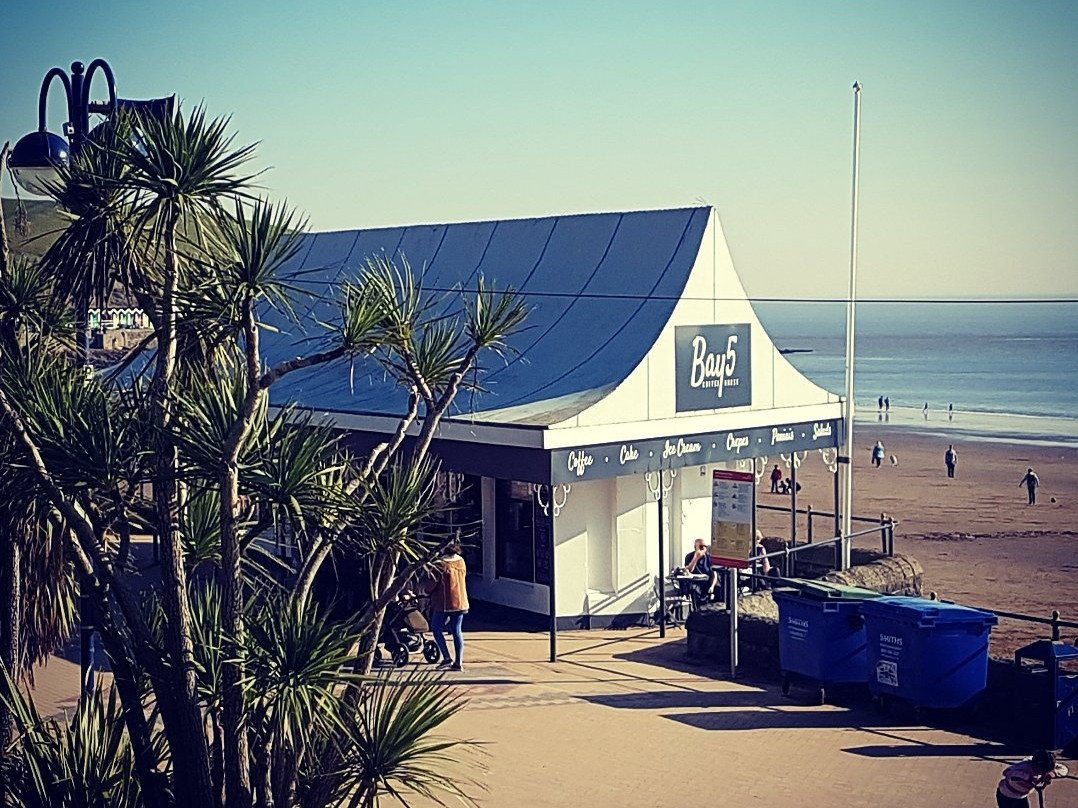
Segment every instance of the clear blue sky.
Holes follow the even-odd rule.
[[[142,98],[176,93],[188,108],[203,101],[212,115],[231,115],[238,143],[258,141],[265,190],[307,212],[316,230],[710,204],[718,209],[739,272],[752,296],[843,296],[848,276],[853,81],[864,84],[859,293],[866,296],[1076,295],[1078,284],[1078,1],[758,2],[295,2],[39,2],[7,0],[0,30],[0,140],[14,140],[36,126],[37,88],[49,67],[102,56],[113,65],[121,97]],[[49,125],[58,132],[64,119],[54,86]]]

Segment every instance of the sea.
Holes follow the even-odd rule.
[[[855,423],[880,424],[937,434],[1009,442],[1078,446],[1078,302],[883,302],[859,301],[856,308],[854,383]],[[845,389],[846,303],[769,301],[753,303],[765,329],[794,366],[822,387],[842,395]],[[889,398],[890,412],[880,412],[879,398]]]

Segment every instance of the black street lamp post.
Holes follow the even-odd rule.
[[[89,135],[90,114],[95,113],[110,116],[117,110],[117,103],[114,75],[109,65],[103,59],[95,59],[87,71],[82,62],[73,62],[70,77],[62,68],[54,67],[46,75],[40,90],[38,130],[21,138],[13,149],[9,163],[17,182],[28,191],[48,196],[50,188],[57,180],[56,166],[67,162],[69,158],[68,143],[72,154],[77,155]],[[65,90],[69,118],[63,127],[68,142],[46,129],[47,96],[54,78],[59,78]],[[99,69],[104,74],[110,98],[106,103],[91,102],[89,96],[92,78]]]
[[[22,137],[10,153],[8,164],[16,182],[30,193],[49,196],[59,183],[58,167],[65,165],[91,140],[90,115],[97,114],[108,117],[123,109],[163,117],[171,115],[174,105],[174,96],[144,101],[117,99],[113,71],[104,59],[94,59],[87,68],[79,61],[71,63],[70,75],[61,68],[55,66],[47,72],[40,89],[38,113],[38,130]],[[95,686],[95,668],[93,636],[95,631],[95,612],[92,599],[83,591],[80,596],[81,648],[81,669],[83,693],[91,693]],[[63,128],[66,139],[48,131],[46,125],[47,97],[54,79],[59,79],[66,94],[68,119]],[[76,325],[78,332],[78,362],[85,367],[89,365],[89,331],[88,324],[90,289],[76,290]],[[108,91],[108,101],[103,103],[90,101],[91,82],[98,70],[104,75]],[[89,584],[84,578],[81,586]]]

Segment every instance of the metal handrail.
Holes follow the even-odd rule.
[[[882,537],[883,545],[883,552],[890,556],[894,554],[894,527],[900,523],[892,518],[888,518],[885,522],[877,523],[873,520],[874,527],[854,532],[845,537],[840,535],[820,541],[792,546],[786,546],[779,550],[752,556],[750,560],[761,559],[780,559],[784,575],[790,571],[790,558],[803,551],[814,548],[836,545],[836,568],[842,568],[838,557],[841,552],[840,544],[845,539],[851,540],[880,531]]]
[[[832,512],[814,510],[810,504],[805,508],[797,508],[795,513],[810,515],[814,517],[818,516],[822,518],[834,519],[835,514]],[[791,508],[773,505],[759,504],[756,506],[760,510],[765,510],[781,512],[789,512]],[[850,521],[859,522],[867,522],[878,524],[878,520],[873,517],[867,517],[852,515]]]
[[[1044,625],[1052,626],[1052,641],[1060,641],[1060,628],[1069,628],[1078,629],[1078,621],[1067,620],[1061,619],[1061,613],[1057,610],[1053,610],[1050,618],[1022,613],[1010,612],[997,609],[961,604],[991,613],[999,617]],[[929,599],[938,601],[942,603],[954,603],[954,601],[940,599],[936,592],[930,592]]]

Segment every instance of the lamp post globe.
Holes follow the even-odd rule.
[[[16,182],[26,191],[38,195],[47,196],[59,181],[58,166],[65,166],[70,159],[70,147],[65,139],[49,131],[36,131],[23,136],[15,145],[9,157],[8,164]]]
[[[71,64],[70,73],[57,66],[49,70],[41,84],[38,106],[38,129],[20,139],[9,157],[9,165],[18,184],[29,192],[41,195],[51,195],[59,180],[58,168],[67,164],[73,154],[77,155],[87,137],[91,113],[111,116],[117,109],[115,82],[111,67],[102,59],[94,59],[88,67],[77,61]],[[59,80],[63,87],[68,117],[63,129],[66,139],[47,130],[46,119],[48,93],[54,80]],[[109,101],[103,103],[90,102],[91,81],[98,72],[105,78]]]

